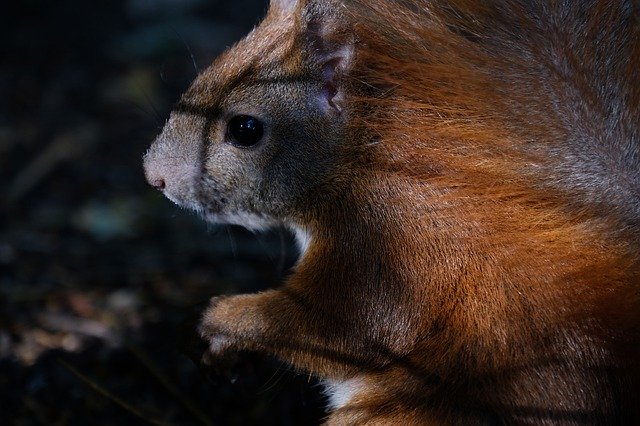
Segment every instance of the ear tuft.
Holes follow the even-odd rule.
[[[343,111],[344,101],[344,90],[342,81],[351,63],[353,52],[353,46],[352,37],[343,29],[345,25],[337,20],[335,16],[321,13],[309,21],[307,28],[309,41],[315,65],[321,73],[323,88],[321,92],[321,103],[339,113]]]

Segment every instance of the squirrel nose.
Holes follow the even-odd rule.
[[[164,190],[166,186],[164,179],[160,178],[155,178],[157,179],[150,179],[149,182],[150,185],[159,190]]]
[[[162,165],[150,150],[144,157],[144,172],[147,183],[156,189],[163,191],[166,187],[166,182],[165,178],[166,174],[166,170],[163,169]]]

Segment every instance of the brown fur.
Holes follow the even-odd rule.
[[[449,0],[418,1],[360,0],[296,2],[283,0],[274,3],[264,23],[202,74],[182,99],[168,126],[144,159],[149,179],[166,179],[168,195],[218,221],[230,221],[232,209],[260,216],[267,223],[282,223],[306,230],[312,241],[284,287],[258,294],[216,298],[202,320],[202,331],[216,353],[237,349],[265,350],[298,368],[332,380],[358,379],[359,391],[327,419],[330,424],[614,423],[639,421],[640,351],[640,10],[633,1]],[[269,140],[255,157],[206,143],[224,138],[225,116],[263,103],[270,116]],[[311,102],[325,83],[321,67],[336,64],[337,109],[319,110]],[[191,184],[173,177],[183,161],[201,168]],[[351,45],[352,53],[328,63],[322,58]]]

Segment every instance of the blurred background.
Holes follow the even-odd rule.
[[[259,21],[267,6],[267,0],[113,0],[108,2],[23,0],[4,3],[0,23],[0,252],[0,424],[30,425],[105,424],[235,424],[286,425],[317,424],[323,415],[317,384],[308,377],[295,376],[282,363],[258,354],[242,354],[234,365],[212,371],[199,365],[200,350],[192,333],[196,318],[212,295],[255,291],[277,285],[296,259],[290,236],[281,230],[258,236],[233,227],[210,228],[188,212],[181,211],[145,184],[140,158],[168,116],[171,106],[200,70]]]

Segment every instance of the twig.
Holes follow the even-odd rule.
[[[64,367],[95,391],[113,402],[132,414],[152,424],[164,426],[170,425],[170,423],[162,422],[144,415],[144,414],[134,407],[111,393],[101,386],[93,381],[66,362],[61,359],[56,360]]]
[[[175,386],[170,381],[162,372],[149,356],[140,348],[131,344],[127,344],[129,348],[150,373],[190,412],[193,416],[207,426],[212,426],[215,424],[212,421]]]
[[[97,136],[100,132],[100,128],[92,122],[84,125],[73,128],[54,137],[47,147],[39,152],[39,153],[26,167],[22,169],[12,181],[8,183],[8,197],[12,200],[16,201],[20,199],[27,193],[39,184],[45,181],[47,176],[51,174],[60,163],[78,158],[82,154],[91,148],[91,147],[97,140]]]
[[[23,400],[24,405],[34,414],[35,418],[40,424],[45,425],[49,425],[50,423],[40,406],[30,397],[24,397]]]

